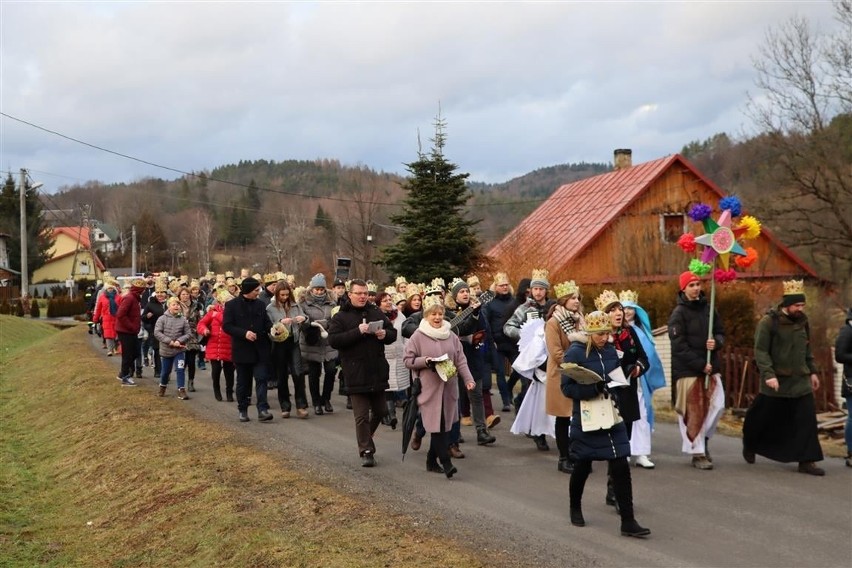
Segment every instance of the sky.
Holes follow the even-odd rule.
[[[796,15],[805,16],[823,33],[837,29],[829,2],[49,2],[1,0],[0,5],[0,113],[0,159],[0,172],[26,170],[47,192],[85,181],[132,182],[149,176],[175,180],[181,174],[68,140],[66,136],[113,152],[183,172],[196,172],[243,160],[335,159],[344,164],[405,175],[405,163],[416,161],[419,147],[429,150],[438,112],[446,122],[445,156],[474,181],[500,183],[542,167],[571,162],[611,162],[614,148],[631,148],[635,164],[679,152],[684,144],[723,132],[739,137],[753,131],[744,110],[749,92],[755,95],[753,61],[768,29]]]

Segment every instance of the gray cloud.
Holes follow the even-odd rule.
[[[767,27],[799,12],[828,29],[832,26],[830,3],[698,2],[668,3],[140,3],[4,3],[0,4],[2,47],[0,91],[3,112],[113,150],[191,172],[242,159],[333,158],[386,171],[404,172],[403,163],[416,159],[418,129],[427,146],[439,102],[448,125],[447,156],[478,181],[501,181],[543,166],[570,161],[609,161],[613,147],[633,147],[635,160],[643,161],[678,151],[684,143],[722,131],[738,133],[746,122],[741,111],[753,82],[752,59]],[[172,179],[174,174],[93,150],[3,118],[0,133],[2,169],[37,169],[48,190],[76,180],[128,181],[150,175]]]

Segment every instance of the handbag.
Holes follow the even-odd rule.
[[[600,393],[597,397],[590,399],[580,401],[581,431],[588,432],[611,429],[615,425],[622,422],[622,418],[614,405],[612,398]]]

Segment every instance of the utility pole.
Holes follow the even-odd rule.
[[[131,227],[132,233],[132,245],[131,272],[131,276],[135,276],[137,273],[137,244],[136,239],[137,237],[135,224]]]
[[[22,168],[20,171],[19,194],[20,198],[20,238],[21,280],[21,294],[22,298],[28,297],[28,288],[29,284],[28,273],[28,258],[27,254],[28,250],[26,212],[26,180],[27,170]]]

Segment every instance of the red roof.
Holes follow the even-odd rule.
[[[57,227],[53,228],[53,237],[55,237],[59,234],[65,234],[75,241],[79,239],[80,246],[85,249],[91,249],[90,230],[88,227]]]
[[[588,178],[560,186],[555,192],[489,251],[488,255],[499,259],[504,247],[514,247],[521,243],[534,242],[544,246],[538,246],[535,251],[537,264],[558,271],[583,252],[613,222],[661,176],[676,163],[688,169],[722,198],[727,194],[702,174],[688,161],[678,154],[662,158]],[[762,233],[811,276],[818,277],[814,271],[771,234],[767,229],[763,228]]]

